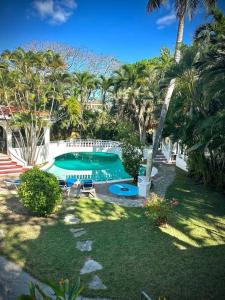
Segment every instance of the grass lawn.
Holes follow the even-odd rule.
[[[113,299],[133,300],[140,299],[140,290],[144,290],[155,299],[161,296],[165,296],[167,300],[186,299],[225,299],[225,196],[208,189],[201,185],[197,185],[181,171],[177,170],[177,175],[174,182],[167,191],[167,198],[177,198],[180,203],[176,208],[167,228],[159,229],[152,225],[144,215],[143,208],[126,208],[104,202],[100,200],[95,201],[84,198],[67,208],[67,212],[74,213],[83,221],[81,225],[67,225],[63,223],[66,207],[59,212],[58,217],[46,221],[25,215],[20,218],[15,211],[15,200],[8,195],[8,200],[5,202],[6,196],[2,196],[0,210],[3,216],[2,223],[7,232],[5,240],[1,247],[1,254],[17,262],[35,276],[42,280],[48,279],[55,280],[62,278],[76,279],[87,257],[91,257],[102,264],[104,268],[96,273],[101,278],[108,289],[103,291],[92,291],[87,288],[87,283],[92,275],[82,275],[82,281],[85,287],[83,294],[90,296],[107,296]],[[93,240],[93,252],[85,253],[80,252],[75,248],[76,240],[86,240],[87,238]],[[75,239],[70,232],[69,228],[82,227],[87,230],[87,234],[79,238]],[[11,210],[12,216],[7,212]]]

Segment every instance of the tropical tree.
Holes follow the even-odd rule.
[[[192,19],[194,13],[198,7],[201,1],[195,0],[196,1],[190,0],[174,0],[173,3],[174,8],[178,21],[178,26],[176,42],[175,50],[174,55],[174,62],[179,63],[181,55],[181,46],[183,38],[184,23],[185,19],[185,15],[188,14],[189,18]],[[170,82],[166,91],[165,96],[164,103],[163,103],[160,117],[153,145],[152,153],[149,153],[148,162],[146,173],[148,180],[150,181],[153,159],[156,154],[160,142],[163,129],[168,109],[173,92],[175,85],[175,77]],[[164,0],[148,0],[147,7],[147,11],[150,12],[154,11],[167,2]],[[215,7],[216,0],[205,0],[204,3],[207,9],[210,10]]]
[[[111,91],[110,90],[112,86],[112,79],[111,77],[107,77],[103,75],[101,75],[98,80],[98,88],[100,89],[101,95],[101,99],[103,107],[103,110],[107,109],[106,108],[107,103],[109,102],[110,98]]]
[[[142,64],[125,65],[119,70],[114,73],[113,81],[114,83],[114,92],[117,99],[118,113],[121,117],[125,117],[131,121],[135,122],[138,128],[141,143],[145,145],[146,139],[146,131],[150,122],[151,116],[154,109],[154,102],[155,98],[147,83],[149,80],[149,75],[144,65]]]
[[[84,109],[85,109],[87,105],[87,102],[90,101],[92,95],[93,98],[93,94],[97,87],[97,81],[96,77],[92,74],[88,72],[79,72],[73,74],[73,79],[72,83],[74,87],[74,95],[77,97],[81,104],[83,110]]]
[[[207,184],[213,185],[217,188],[225,191],[225,126],[225,105],[224,101],[225,91],[225,75],[224,71],[225,53],[224,49],[225,39],[225,18],[220,11],[213,12],[214,21],[199,28],[196,32],[194,45],[183,49],[183,56],[179,64],[173,66],[167,75],[176,78],[177,82],[171,105],[169,109],[166,125],[166,134],[172,135],[175,140],[181,142],[186,148],[188,152],[188,164],[190,175]]]
[[[65,69],[65,64],[62,58],[57,54],[51,51],[33,53],[32,51],[25,52],[23,49],[19,48],[13,51],[4,51],[1,55],[0,59],[2,68],[0,68],[0,93],[1,113],[5,118],[12,130],[16,146],[22,150],[20,154],[27,163],[33,165],[36,161],[41,147],[37,146],[43,144],[46,129],[54,123],[66,116],[65,111],[59,110],[59,104],[64,102],[66,98],[66,91],[61,81],[62,77],[61,75]],[[68,100],[64,105],[69,107],[70,102]],[[7,118],[10,114],[10,119]]]

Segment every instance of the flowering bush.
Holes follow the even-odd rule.
[[[76,300],[80,294],[83,288],[81,286],[80,282],[80,278],[78,278],[77,282],[73,285],[70,283],[68,279],[61,279],[58,284],[53,283],[49,281],[46,282],[47,287],[53,291],[54,292],[54,296],[52,297],[48,296],[45,292],[43,288],[41,288],[39,284],[31,282],[29,282],[29,294],[25,295],[25,294],[19,296],[18,299],[21,300]]]
[[[154,193],[152,193],[151,198],[146,200],[144,207],[145,207],[146,213],[145,211],[146,216],[147,216],[155,222],[157,226],[162,226],[167,224],[168,216],[170,215],[171,211],[171,206],[166,200],[161,197],[160,197]]]

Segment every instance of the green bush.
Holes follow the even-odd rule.
[[[20,175],[21,183],[19,187],[19,195],[24,206],[24,207],[40,216],[46,216],[53,212],[55,208],[61,201],[61,191],[58,182],[57,178],[53,175],[49,173],[42,171],[37,168],[33,168],[24,173]]]
[[[134,182],[136,183],[137,182],[140,168],[143,157],[143,153],[141,148],[140,145],[135,145],[128,143],[124,142],[122,145],[122,162],[125,169],[128,174],[134,178]]]

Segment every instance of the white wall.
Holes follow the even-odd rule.
[[[180,154],[179,153],[176,157],[176,166],[181,169],[187,172],[188,172],[187,164],[186,159],[187,159],[184,155]]]
[[[51,161],[55,159],[55,157],[59,156],[66,153],[79,152],[105,152],[117,154],[120,158],[122,154],[121,148],[119,147],[111,147],[85,146],[78,146],[76,145],[74,146],[69,143],[62,142],[58,141],[60,142],[53,142],[49,143],[48,150],[48,156],[47,161]]]
[[[113,146],[110,147],[109,145],[103,146],[85,146],[73,145],[72,143],[64,141],[59,141],[55,142],[51,142],[46,144],[42,146],[37,147],[38,151],[37,152],[37,156],[36,163],[38,164],[42,164],[47,162],[52,163],[56,157],[61,155],[63,154],[75,152],[105,152],[117,154],[121,159],[122,152],[120,147],[111,145]],[[14,148],[10,147],[9,152],[9,154],[13,160],[18,162],[18,164],[22,165],[26,165],[26,161],[25,163],[21,158],[22,156],[20,148]]]
[[[170,161],[171,157],[172,147],[172,145],[169,138],[166,138],[166,139],[162,141],[162,149],[161,149],[163,154],[167,160],[168,161]]]

